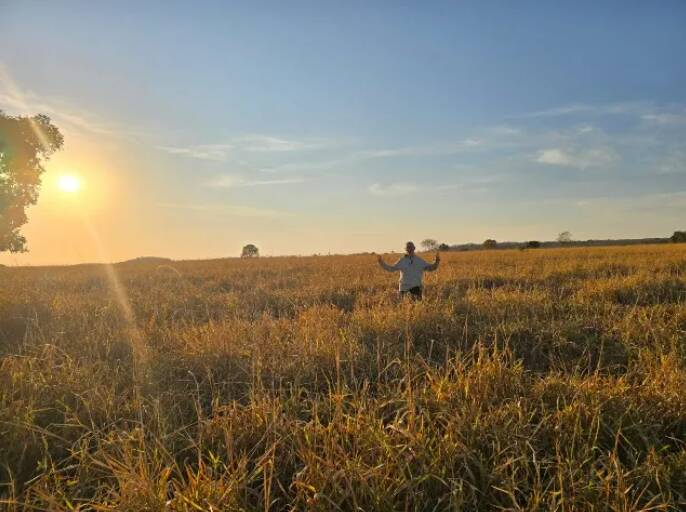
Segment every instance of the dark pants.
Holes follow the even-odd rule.
[[[401,291],[400,293],[401,297],[404,297],[409,296],[412,300],[417,301],[421,300],[422,298],[422,287],[417,286],[405,291]]]

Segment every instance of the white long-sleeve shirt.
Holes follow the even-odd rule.
[[[438,267],[438,262],[430,264],[420,257],[416,255],[411,256],[405,255],[394,264],[390,265],[380,260],[380,265],[387,271],[391,272],[400,271],[399,287],[400,291],[407,291],[415,287],[422,287],[423,271],[435,271]]]

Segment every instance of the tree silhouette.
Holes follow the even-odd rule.
[[[676,243],[685,243],[686,241],[686,231],[675,231],[671,237],[670,238],[671,242]]]
[[[483,242],[483,247],[486,249],[495,249],[497,246],[497,241],[493,239],[488,239]]]
[[[38,198],[42,175],[44,171],[42,164],[53,153],[63,146],[63,137],[47,115],[37,115],[32,117],[18,116],[9,116],[0,111],[0,252],[23,252],[27,250],[25,237],[20,234],[20,229],[27,221],[26,208],[36,203]]]
[[[563,244],[570,243],[572,240],[572,236],[571,232],[567,231],[563,231],[558,235],[557,240],[558,242]]]
[[[436,240],[427,238],[428,239],[424,239],[421,243],[421,246],[427,251],[435,250],[438,245],[438,243]]]
[[[248,244],[243,247],[241,255],[241,258],[249,258],[258,257],[259,255],[259,251],[257,247],[253,244]]]

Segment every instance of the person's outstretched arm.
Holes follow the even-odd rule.
[[[433,264],[428,264],[425,268],[425,270],[430,272],[434,271],[438,268],[440,261],[440,255],[438,251],[436,254],[435,260]]]
[[[382,257],[380,254],[377,259],[379,264],[383,269],[387,271],[392,272],[399,270],[396,265],[398,264],[390,265],[384,262]]]

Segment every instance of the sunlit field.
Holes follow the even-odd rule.
[[[686,507],[686,246],[676,245],[445,253],[440,270],[426,276],[426,298],[420,305],[396,300],[396,276],[381,271],[373,256],[238,259],[164,263],[135,263],[46,268],[0,268],[0,496],[5,510],[219,511],[224,510],[675,510]]]

